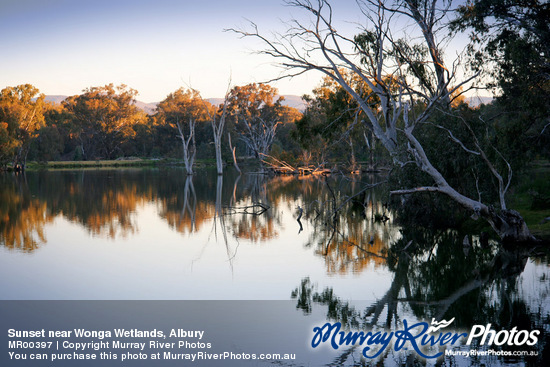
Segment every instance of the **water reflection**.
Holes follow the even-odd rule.
[[[325,257],[328,274],[355,272],[361,272],[372,264],[376,267],[385,266],[388,246],[400,238],[399,227],[394,224],[394,215],[386,206],[381,198],[387,196],[387,192],[382,188],[373,189],[381,182],[381,177],[369,176],[363,182],[350,181],[344,179],[337,181],[326,178],[322,180],[309,180],[308,186],[302,199],[305,209],[304,219],[309,221],[316,230],[312,231],[307,245],[314,247],[317,254]]]
[[[0,191],[0,244],[10,249],[26,252],[32,252],[47,242],[44,233],[44,225],[52,222],[53,218],[49,211],[46,203],[34,197],[30,192],[23,177],[12,178],[0,174],[0,185],[2,188]]]
[[[520,358],[495,358],[493,365],[505,365],[512,363],[539,365],[546,358],[545,349],[549,346],[548,320],[550,316],[550,285],[548,278],[550,271],[547,265],[537,269],[533,263],[547,263],[547,255],[539,248],[522,248],[506,249],[495,243],[487,244],[477,238],[465,241],[468,235],[452,230],[429,230],[421,228],[402,228],[402,237],[389,248],[386,261],[394,274],[391,284],[384,295],[364,308],[359,308],[339,297],[333,288],[318,289],[314,280],[306,277],[292,293],[298,308],[308,315],[317,304],[326,308],[326,316],[329,320],[341,322],[344,328],[356,330],[401,330],[403,318],[410,322],[454,319],[453,328],[469,332],[473,325],[486,325],[490,323],[494,330],[510,330],[515,327],[519,330],[540,330],[539,342],[534,346],[492,346],[493,349],[538,351],[538,357]],[[360,349],[348,348],[338,356],[339,363],[361,360]],[[408,365],[416,354],[407,352],[401,356],[398,364]],[[387,360],[395,358],[391,351],[386,351],[381,359]],[[441,357],[437,363],[444,364],[445,357]],[[464,252],[466,241],[469,248]],[[469,360],[463,365],[471,365]],[[479,362],[471,361],[473,365]]]
[[[171,188],[163,188],[162,192],[165,195],[159,195],[157,202],[160,217],[167,221],[171,228],[180,233],[187,234],[197,231],[202,227],[206,219],[212,216],[212,206],[205,201],[199,201],[195,189],[192,176],[186,176],[182,193],[177,185],[171,189],[175,190],[170,194]]]
[[[31,171],[24,176],[0,175],[0,242],[8,255],[0,264],[7,269],[1,275],[15,273],[13,285],[4,283],[5,298],[115,298],[260,299],[287,298],[290,289],[299,309],[310,314],[314,307],[326,307],[326,316],[351,328],[377,328],[396,327],[404,318],[422,320],[455,318],[455,326],[463,328],[490,323],[500,329],[545,329],[539,348],[550,346],[547,330],[550,317],[550,273],[546,258],[533,249],[507,250],[481,236],[455,230],[396,225],[396,214],[385,205],[388,195],[381,176],[365,176],[359,182],[340,177],[324,178],[226,174],[222,177],[213,172],[201,171],[189,177],[180,169],[156,170],[127,170]],[[56,222],[70,221],[79,237],[57,246],[48,242],[48,234],[56,233]],[[351,294],[354,299],[370,300],[366,308],[358,308],[348,302]],[[88,240],[88,244],[74,250],[74,244]],[[301,223],[297,222],[298,208],[302,209]],[[317,282],[333,285],[318,289]],[[58,232],[66,232],[67,226],[59,226]],[[25,282],[24,273],[33,280]]]
[[[202,172],[194,178],[176,170],[169,173],[143,170],[82,170],[29,173],[25,176],[2,175],[0,184],[1,206],[1,242],[4,246],[31,251],[47,241],[41,228],[57,216],[61,216],[84,227],[91,235],[106,237],[112,239],[125,238],[140,231],[135,219],[136,211],[151,202],[157,206],[159,215],[173,229],[180,233],[189,235],[202,229],[204,225],[211,222],[223,232],[229,228],[235,237],[260,242],[277,237],[282,217],[276,206],[286,204],[284,193],[292,191],[294,187],[289,180],[282,178],[269,179],[264,175],[226,175],[222,177],[213,176],[210,172]],[[234,209],[258,204],[265,205],[268,210],[259,215]]]

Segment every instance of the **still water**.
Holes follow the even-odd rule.
[[[400,237],[399,229],[390,222],[382,223],[349,219],[356,241],[364,245],[374,236],[370,255],[353,246],[330,246],[325,256],[327,240],[314,229],[317,224],[306,219],[321,210],[329,196],[324,180],[286,177],[267,178],[262,175],[226,175],[219,179],[214,172],[203,171],[191,178],[178,169],[162,170],[97,170],[30,172],[24,177],[1,176],[0,278],[10,280],[2,283],[1,298],[6,299],[216,299],[286,300],[304,277],[309,277],[321,287],[334,287],[345,298],[380,298],[391,282],[392,274],[376,255],[385,251],[386,245]],[[301,231],[297,219],[299,206],[306,209]],[[263,208],[254,204],[262,204],[267,210],[259,215]]]
[[[0,174],[0,298],[6,300],[291,300],[304,315],[321,310],[329,318],[351,328],[372,327],[390,327],[402,320],[456,319],[458,328],[490,323],[501,329],[540,329],[543,333],[537,349],[549,348],[550,272],[547,258],[535,250],[502,249],[495,241],[480,239],[479,233],[461,233],[448,229],[430,230],[396,225],[398,214],[387,208],[388,194],[383,177],[368,176],[351,179],[342,177],[269,177],[257,174],[238,175],[230,172],[219,178],[213,171],[202,170],[192,177],[175,169],[80,170],[29,172],[23,176]]]

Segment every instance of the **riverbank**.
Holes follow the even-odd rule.
[[[60,161],[38,162],[29,162],[27,166],[27,170],[57,169],[90,168],[107,168],[130,167],[146,167],[169,166],[184,166],[182,160],[164,158],[158,159],[124,158],[126,159],[106,160],[74,161]],[[212,166],[215,166],[215,160],[199,160],[195,163],[195,167],[200,168]]]
[[[529,170],[523,174],[518,183],[510,190],[509,198],[509,207],[518,211],[525,220],[532,234],[538,238],[550,239],[550,161],[536,161],[531,163]]]
[[[539,238],[550,239],[550,161],[536,161],[531,163],[530,168],[522,176],[509,192],[508,199],[510,208],[514,208],[522,215],[533,234]],[[73,169],[98,168],[160,167],[185,166],[181,160],[165,158],[159,159],[145,159],[134,157],[128,157],[123,159],[109,160],[71,161],[29,162],[26,170]],[[196,169],[215,167],[215,160],[197,160],[195,164]],[[240,164],[251,164],[251,162],[245,159]]]

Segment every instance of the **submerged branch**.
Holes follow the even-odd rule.
[[[267,211],[271,207],[267,205],[260,203],[256,203],[248,206],[236,207],[231,206],[227,207],[224,207],[224,215],[245,214],[256,215],[260,215]]]
[[[395,190],[391,191],[389,195],[404,195],[422,192],[442,192],[440,188],[438,187],[432,186],[429,186],[425,187],[419,187],[411,189]]]
[[[349,246],[353,246],[357,248],[359,250],[367,254],[368,255],[376,257],[384,260],[388,260],[388,257],[366,250],[360,246],[355,243],[348,240],[346,240],[343,242]]]

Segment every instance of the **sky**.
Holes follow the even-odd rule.
[[[250,29],[248,20],[254,21],[265,34],[285,29],[285,22],[294,17],[300,19],[300,14],[292,7],[285,6],[281,0],[93,0],[0,0],[0,88],[30,83],[47,95],[79,95],[85,88],[110,84],[125,84],[139,92],[137,99],[146,102],[158,102],[180,87],[191,87],[200,91],[204,98],[218,98],[224,96],[229,84],[242,85],[253,82],[265,82],[280,75],[281,70],[275,67],[273,59],[253,52],[261,48],[261,44],[249,38],[243,39],[233,32],[223,32],[228,28],[241,28]],[[322,75],[314,71],[301,77],[270,84],[279,89],[280,94],[304,95],[320,84]],[[345,20],[348,25],[362,19],[353,0],[339,0],[334,2],[336,16]]]
[[[224,97],[230,80],[233,85],[267,81],[279,75],[280,71],[273,66],[273,60],[254,53],[254,42],[240,39],[237,34],[223,31],[228,28],[246,27],[250,19],[267,31],[281,26],[281,20],[290,18],[290,8],[283,6],[280,0],[213,0],[209,1],[165,0],[146,1],[142,0],[0,0],[0,47],[2,54],[0,61],[0,87],[31,83],[46,95],[74,95],[89,87],[123,83],[139,92],[137,99],[146,102],[158,102],[178,88],[190,86],[199,90],[205,98]],[[321,76],[316,74],[286,82],[273,84],[283,94],[307,94],[319,83]]]

